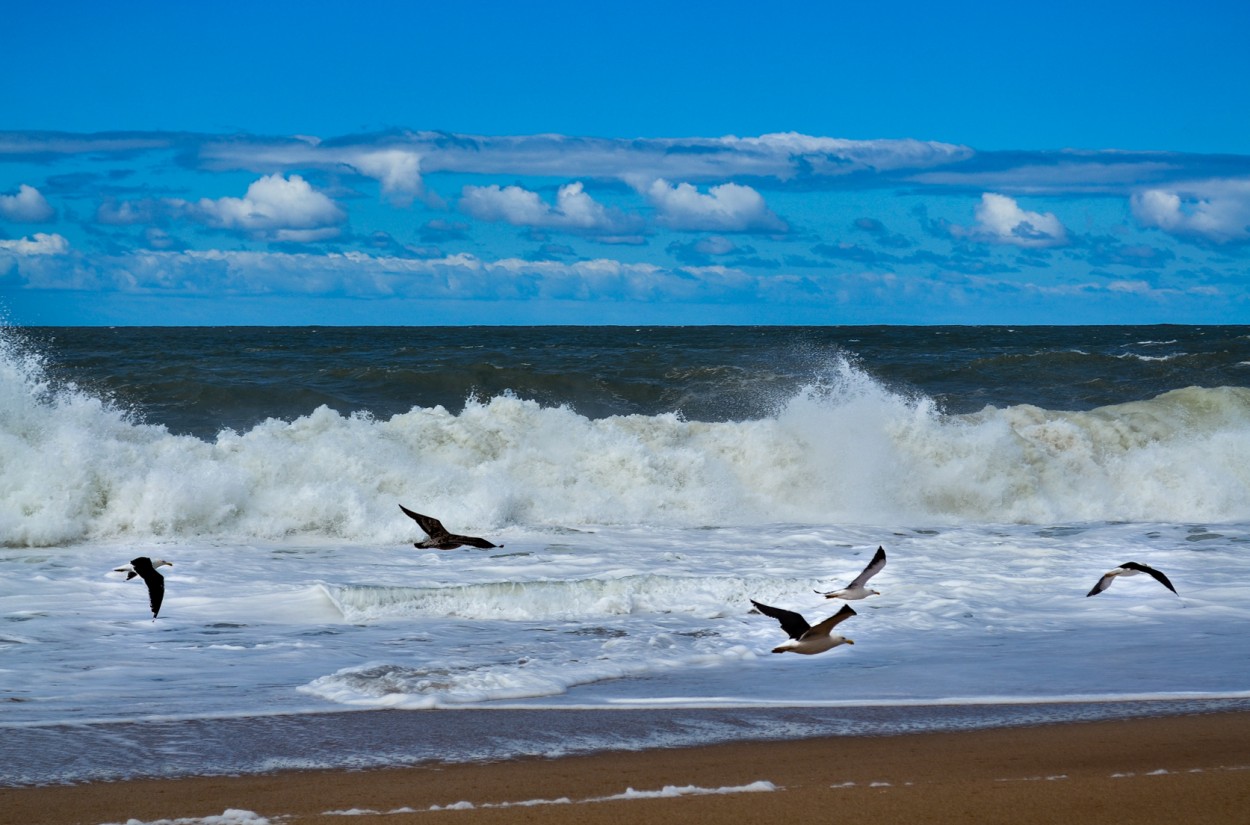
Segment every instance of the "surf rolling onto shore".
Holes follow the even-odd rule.
[[[45,328],[0,331],[0,728],[24,757],[0,765],[0,784],[452,762],[836,733],[932,730],[1250,704],[1243,631],[1250,614],[1250,328],[1168,326],[1015,328]],[[783,634],[751,599],[821,621],[844,603],[823,597],[858,576],[880,545],[890,558],[838,632],[855,641],[812,656],[771,656]],[[424,535],[399,504],[501,547],[415,548]],[[114,570],[137,557],[163,560],[164,598],[155,621],[143,583]],[[1165,573],[1175,592],[1139,575],[1087,598],[1101,576],[1129,560]]]

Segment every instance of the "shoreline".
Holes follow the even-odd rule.
[[[1060,722],[1016,727],[726,743],[642,751],[614,751],[556,758],[531,757],[491,762],[345,770],[284,771],[255,775],[132,780],[0,789],[0,808],[14,825],[81,825],[222,817],[226,811],[240,811],[228,822],[332,822],[350,825],[414,821],[598,823],[643,822],[674,816],[686,821],[724,822],[777,817],[823,817],[839,812],[862,821],[954,822],[1009,821],[1021,825],[1069,821],[1241,823],[1250,807],[1250,710],[1109,720]],[[668,796],[646,797],[669,787]]]
[[[643,752],[717,745],[1010,728],[1077,722],[1250,711],[1250,697],[1017,703],[754,707],[452,708],[422,711],[379,709],[324,713],[0,727],[8,752],[22,754],[22,759],[0,761],[0,788],[82,783],[266,774],[284,771],[357,770],[498,762],[530,758],[584,757],[605,752]]]

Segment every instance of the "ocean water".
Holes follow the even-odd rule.
[[[0,329],[0,749],[0,784],[484,758],[818,733],[881,732],[1250,705],[1250,327],[1015,328],[244,328]],[[890,559],[841,631],[856,642],[813,657],[769,653],[785,637],[775,621],[751,611],[750,598],[797,611],[815,623],[841,606],[813,592],[845,585],[881,545]],[[495,550],[423,551],[400,503],[503,545]],[[142,583],[112,570],[139,555],[167,559],[165,604],[153,622]],[[1085,595],[1102,573],[1130,559],[1164,570],[1179,596],[1144,576],[1120,580],[1094,599]]]

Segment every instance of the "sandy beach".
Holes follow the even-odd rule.
[[[1250,713],[1237,712],[970,731],[745,743],[641,752],[617,752],[578,757],[356,771],[306,771],[254,776],[205,777],[0,789],[0,819],[7,825],[90,825],[232,816],[231,822],[335,823],[470,822],[732,822],[854,817],[857,822],[1150,823],[1244,823],[1250,807]]]

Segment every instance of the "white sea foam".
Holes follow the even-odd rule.
[[[657,790],[636,790],[631,787],[619,794],[575,800],[568,797],[549,799],[536,799],[513,802],[489,803],[474,803],[466,800],[448,805],[430,807],[431,811],[487,809],[552,805],[581,804],[650,799],[668,799],[689,796],[698,796],[769,792],[779,790],[778,786],[768,780],[760,780],[745,785],[708,788],[693,785],[679,786],[666,786]],[[359,813],[378,813],[363,811]]]
[[[144,821],[132,818],[121,825],[270,825],[270,819],[250,811],[238,809],[227,809],[220,815],[202,817],[167,819]]]
[[[1182,389],[1148,400],[1080,412],[1053,411],[1025,405],[961,415],[944,415],[930,399],[898,395],[844,360],[833,365],[828,380],[802,391],[765,419],[715,423],[688,421],[677,415],[590,417],[510,396],[468,402],[462,413],[423,407],[383,420],[321,408],[292,421],[268,420],[245,432],[223,431],[211,443],[134,421],[123,411],[74,387],[50,388],[37,358],[19,356],[6,344],[0,355],[0,545],[47,546],[90,540],[271,540],[295,536],[393,544],[413,536],[414,524],[398,516],[397,501],[437,513],[451,527],[467,530],[645,524],[673,527],[785,522],[813,524],[911,522],[1034,523],[1103,520],[1230,521],[1250,519],[1250,389]]]
[[[1124,700],[1250,695],[1244,672],[1225,652],[1250,618],[1245,581],[1250,581],[1250,524],[1210,528],[1150,523],[908,529],[898,527],[777,525],[762,542],[752,528],[681,529],[604,527],[576,534],[513,530],[505,550],[440,553],[397,545],[185,543],[150,545],[99,543],[0,554],[0,614],[7,618],[4,667],[10,700],[1,726],[120,719],[169,719],[305,712],[338,708],[886,706]],[[839,607],[813,592],[857,573],[880,542],[891,560],[873,583],[883,594],[854,604],[857,614],[840,629],[857,642],[814,658],[769,653],[785,637],[776,621],[750,611],[749,598],[799,611],[813,622]],[[110,571],[120,560],[158,554],[171,560],[161,617],[151,622],[143,584]],[[1176,596],[1146,576],[1133,578],[1092,599],[1084,595],[1105,570],[1130,558],[1165,570],[1182,595]]]
[[[737,786],[725,786],[717,788],[707,788],[689,785],[685,786],[664,786],[661,790],[651,791],[638,791],[631,788],[620,794],[596,798],[592,801],[606,801],[626,799],[639,799],[672,798],[691,795],[711,795],[741,793],[771,792],[780,789],[773,783],[766,780],[760,780],[745,785]]]

